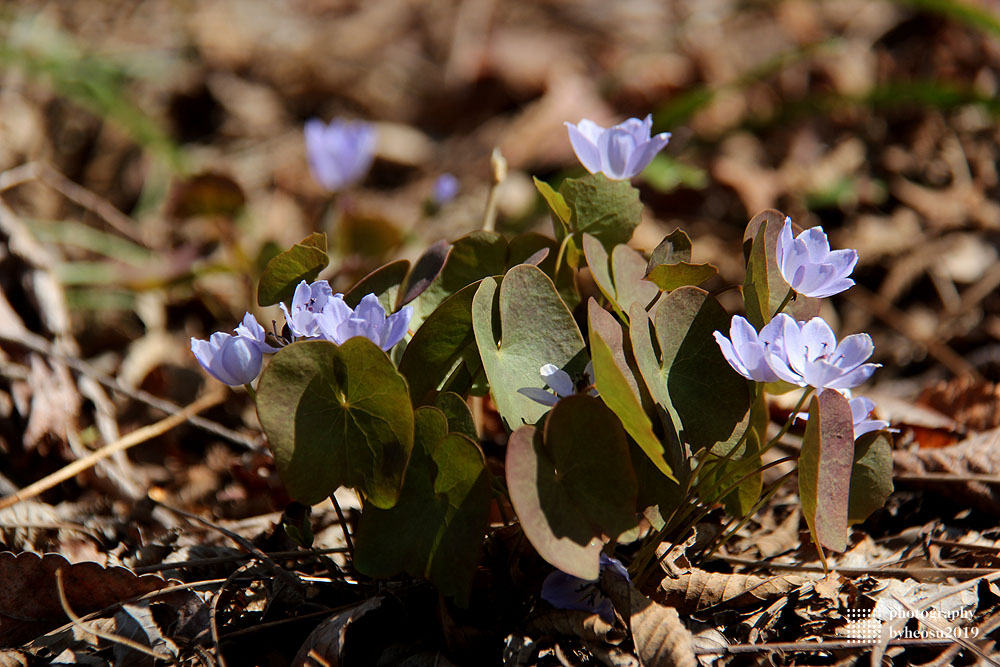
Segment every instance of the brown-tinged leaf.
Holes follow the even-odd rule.
[[[680,620],[676,609],[654,602],[636,590],[632,584],[609,569],[602,573],[601,588],[611,599],[617,611],[628,620],[637,656],[642,667],[695,667],[698,663],[694,652],[692,634]]]
[[[662,595],[662,601],[684,613],[691,613],[705,608],[723,604],[732,608],[740,608],[775,599],[800,586],[808,580],[804,577],[795,575],[782,575],[771,577],[764,577],[753,575],[715,573],[696,568],[674,579],[664,578],[657,592],[658,600]]]
[[[38,355],[30,354],[30,368],[26,383],[31,395],[30,407],[26,415],[28,422],[23,440],[25,448],[32,449],[40,444],[48,435],[58,441],[65,440],[67,433],[76,432],[76,419],[79,414],[81,398],[69,370],[65,365],[54,361],[48,362]]]
[[[796,505],[777,526],[770,530],[761,531],[753,536],[753,542],[752,546],[756,548],[761,557],[768,558],[795,548],[799,545],[799,533],[798,529],[801,516],[800,509]]]
[[[0,667],[28,667],[30,663],[28,654],[22,651],[16,650],[4,650],[0,652]]]
[[[1000,426],[1000,386],[980,378],[968,377],[958,377],[940,382],[924,390],[916,401],[930,407],[945,415],[952,416],[957,424],[973,431],[982,431]]]
[[[31,553],[16,554],[5,552],[0,554],[0,615],[0,646],[17,646],[66,622],[67,618],[60,603],[55,574],[59,570],[63,571],[63,585],[70,608],[78,615],[83,615],[122,601],[164,588],[168,583],[158,576],[150,575],[139,576],[122,567],[104,567],[95,562],[69,563],[62,555],[48,554],[41,556]]]
[[[386,598],[380,597],[370,598],[359,604],[348,608],[325,619],[309,636],[299,649],[292,663],[293,667],[337,667],[346,664],[346,645],[348,638],[348,633],[358,621],[381,606]]]
[[[166,215],[171,218],[181,220],[197,216],[219,216],[227,218],[235,218],[245,206],[246,197],[240,185],[229,176],[221,173],[208,171],[173,183],[166,205]]]
[[[580,610],[571,610],[553,609],[531,617],[526,622],[526,631],[530,633],[576,637],[591,641],[598,641],[614,645],[620,644],[625,639],[625,634],[619,629],[605,622],[598,614]]]

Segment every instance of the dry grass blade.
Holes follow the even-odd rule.
[[[147,441],[172,429],[185,422],[193,415],[217,404],[225,397],[226,392],[217,387],[179,412],[153,424],[135,430],[115,442],[109,443],[90,455],[69,464],[58,471],[30,485],[24,489],[0,500],[0,509],[6,508],[27,499],[32,498],[92,467],[99,461],[112,455]]]

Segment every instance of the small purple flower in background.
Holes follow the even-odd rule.
[[[358,121],[334,120],[328,125],[315,118],[306,122],[304,129],[307,156],[312,174],[318,183],[328,190],[337,191],[355,183],[364,177],[370,168],[373,161],[376,144],[376,133],[375,126],[369,123]]]
[[[554,394],[537,387],[530,387],[518,388],[518,392],[539,403],[549,406],[553,406],[562,398],[574,395],[576,391],[576,387],[569,374],[552,364],[545,364],[540,369],[540,375],[548,387],[556,393]],[[592,362],[588,362],[584,372],[588,387],[594,384],[593,367]],[[589,393],[593,396],[598,396],[596,389],[591,389]]]
[[[875,408],[875,402],[865,397],[850,398],[850,390],[841,390],[842,394],[849,399],[849,404],[852,414],[854,441],[869,432],[881,430],[891,430],[896,431],[896,429],[889,429],[889,423],[882,420],[871,420],[867,419]],[[796,420],[808,420],[809,412],[800,412],[795,415]]]
[[[202,367],[216,379],[230,386],[238,386],[248,384],[259,375],[262,363],[262,352],[256,340],[240,335],[232,335],[221,332],[213,333],[208,341],[191,337],[191,350]]]
[[[326,307],[317,319],[323,338],[339,345],[351,338],[361,336],[369,339],[386,352],[401,341],[406,334],[412,313],[412,307],[405,306],[395,313],[387,317],[385,311],[374,294],[364,296],[356,308],[352,309],[344,302],[340,293],[329,300]]]
[[[442,206],[456,197],[460,189],[460,185],[456,177],[449,173],[444,173],[436,179],[433,187],[432,196],[433,204],[438,207]]]
[[[773,382],[779,379],[769,364],[767,356],[767,344],[778,335],[780,323],[776,318],[763,327],[759,334],[745,318],[737,315],[732,318],[729,339],[717,330],[713,334],[724,356],[733,369],[745,378],[759,382]]]
[[[827,236],[820,227],[814,227],[806,230],[793,239],[792,220],[787,216],[776,244],[777,263],[782,276],[795,292],[810,297],[827,297],[845,291],[856,283],[848,277],[852,272],[858,260],[857,251],[850,249],[831,251]]]
[[[821,317],[815,317],[805,323],[797,322],[786,314],[780,313],[767,326],[779,322],[766,345],[768,365],[780,379],[802,387],[813,386],[819,395],[825,389],[849,389],[866,381],[880,364],[864,363],[874,351],[872,340],[867,334],[855,334],[845,337],[839,344],[830,326]]]
[[[606,129],[585,118],[576,125],[566,122],[572,146],[579,160],[590,173],[602,173],[609,178],[617,180],[629,179],[641,172],[670,139],[670,133],[661,133],[651,137],[652,119],[650,114],[643,120],[632,118],[618,125]]]
[[[557,570],[549,575],[542,584],[541,598],[557,609],[578,610],[599,614],[602,619],[609,624],[614,624],[614,610],[612,602],[598,589],[598,580],[588,581]],[[602,553],[600,557],[600,568],[602,572],[610,568],[625,581],[632,582],[621,562]]]

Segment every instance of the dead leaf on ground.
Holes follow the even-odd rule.
[[[370,613],[380,608],[386,598],[380,596],[370,598],[359,604],[348,608],[324,620],[309,636],[300,648],[291,664],[295,667],[338,667],[345,664],[348,634],[353,625]]]
[[[164,588],[169,584],[162,578],[151,575],[138,576],[125,568],[117,567],[107,568],[92,562],[72,564],[59,554],[0,553],[0,581],[5,582],[0,592],[0,646],[19,646],[28,640],[64,623],[68,620],[59,599],[55,573],[62,569],[64,589],[70,609],[80,616],[122,601]]]
[[[526,621],[526,629],[528,633],[538,633],[544,635],[558,635],[575,637],[590,641],[598,641],[613,645],[619,645],[625,638],[622,631],[607,623],[597,614],[584,611],[555,609],[547,611],[532,617]]]
[[[676,579],[664,578],[656,594],[662,602],[683,612],[688,613],[722,604],[736,608],[752,605],[771,600],[783,595],[807,582],[807,577],[795,575],[780,575],[772,577],[765,577],[754,575],[715,573],[699,569],[694,569]]]

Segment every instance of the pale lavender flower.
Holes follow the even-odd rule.
[[[266,332],[262,325],[259,324],[256,319],[251,313],[247,312],[241,324],[236,327],[235,331],[237,335],[253,340],[261,351],[267,353],[273,353],[278,351],[278,348],[267,343],[266,338]]]
[[[856,283],[848,277],[852,272],[858,260],[857,252],[852,249],[831,251],[827,236],[820,227],[814,227],[806,230],[793,239],[792,220],[787,216],[776,244],[777,263],[782,276],[795,292],[810,297],[827,297],[845,291]]]
[[[614,608],[611,600],[602,593],[598,585],[598,580],[588,581],[557,570],[549,575],[542,584],[541,598],[557,609],[578,610],[599,614],[604,621],[610,624],[614,624]],[[609,568],[625,581],[632,583],[627,571],[620,561],[603,553],[600,556],[600,568],[602,572]]]
[[[854,441],[869,432],[881,430],[890,430],[888,422],[881,420],[872,420],[868,419],[875,407],[874,401],[865,397],[860,397],[851,398],[849,389],[840,391],[848,399],[852,415]],[[795,415],[796,420],[808,420],[809,412],[800,412]]]
[[[766,349],[768,364],[778,378],[799,386],[813,386],[819,395],[825,389],[849,389],[866,381],[880,364],[864,363],[874,351],[872,340],[867,334],[854,334],[846,337],[838,343],[830,326],[821,317],[815,317],[807,322],[797,322],[787,314],[779,313],[768,326],[778,322],[775,332],[769,336]]]
[[[376,133],[374,125],[364,122],[335,119],[328,125],[315,118],[306,122],[304,130],[307,155],[311,172],[318,183],[328,190],[337,191],[362,179],[370,169],[374,156],[376,144]]]
[[[316,281],[310,284],[303,280],[297,286],[292,299],[291,310],[282,302],[280,305],[293,338],[314,338],[322,335],[317,318],[333,297],[332,289],[327,281],[323,280]]]
[[[445,173],[437,178],[433,186],[432,197],[433,204],[439,207],[449,202],[456,197],[460,189],[460,185],[456,177],[449,173]]]
[[[719,331],[712,332],[716,341],[729,365],[745,378],[759,382],[773,382],[779,379],[768,363],[767,344],[779,334],[779,324],[774,320],[764,326],[759,334],[745,318],[739,315],[732,317],[729,340]]]
[[[576,125],[567,122],[570,140],[578,159],[590,173],[602,173],[609,178],[619,180],[629,179],[641,172],[670,139],[670,133],[661,133],[651,137],[652,119],[650,114],[643,120],[631,118],[618,125],[606,129],[585,118]]]
[[[241,335],[232,335],[221,332],[213,333],[208,341],[191,337],[191,350],[202,367],[215,378],[227,385],[236,386],[248,384],[259,375],[262,363],[262,351],[255,340]]]
[[[339,345],[351,338],[361,336],[367,338],[387,352],[404,338],[407,332],[410,319],[412,315],[412,307],[406,305],[388,318],[375,293],[364,296],[356,308],[352,309],[345,303],[341,294],[335,294],[328,302],[317,320],[323,338]]]
[[[553,406],[562,398],[574,395],[576,391],[576,387],[569,374],[552,364],[545,364],[540,369],[540,377],[555,394],[551,393],[541,388],[533,387],[518,388],[518,392],[539,403],[548,406]],[[588,387],[594,384],[593,367],[592,362],[588,362],[584,372]],[[597,389],[591,389],[589,393],[593,396],[598,396]]]

